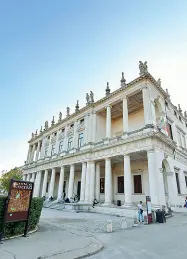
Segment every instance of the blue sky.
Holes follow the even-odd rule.
[[[164,1],[136,0],[132,1],[118,0],[78,0],[67,1],[59,0],[52,1],[46,0],[18,1],[9,1],[0,1],[0,95],[1,99],[0,110],[1,125],[0,130],[0,170],[5,170],[22,164],[26,158],[28,146],[27,142],[32,132],[44,125],[45,120],[51,121],[53,115],[57,116],[60,110],[64,115],[66,107],[70,106],[73,110],[78,98],[81,107],[85,105],[85,93],[91,90],[94,92],[96,101],[105,94],[106,81],[110,82],[111,91],[118,88],[122,70],[128,82],[138,76],[138,60],[148,61],[149,71],[156,79],[160,77],[164,88],[168,88],[174,104],[180,103],[183,110],[187,110],[186,99],[184,93],[186,85],[187,55],[187,1]]]

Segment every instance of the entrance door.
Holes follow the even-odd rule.
[[[78,181],[77,194],[80,201],[80,197],[81,187],[81,181]]]

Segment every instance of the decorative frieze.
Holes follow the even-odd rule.
[[[59,141],[64,139],[65,137],[65,132],[60,132],[58,136],[58,139]]]
[[[85,126],[84,122],[81,122],[81,123],[77,125],[77,132],[79,132],[85,130]]]

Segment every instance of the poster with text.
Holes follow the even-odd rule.
[[[32,196],[33,191],[34,183],[30,182],[11,180],[10,188],[9,192],[7,208],[5,220],[5,222],[25,221],[28,219],[28,215],[30,207],[30,203]]]

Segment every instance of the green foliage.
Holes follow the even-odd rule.
[[[31,206],[29,220],[29,226],[28,224],[29,231],[35,229],[39,221],[43,205],[43,198],[38,198],[34,197],[31,202]],[[8,237],[21,234],[24,234],[25,222],[21,221],[23,222],[6,223],[5,228],[5,236]],[[4,215],[5,207],[5,202],[7,197],[1,197],[0,195],[0,233],[2,229],[2,224]]]
[[[22,180],[22,175],[21,171],[17,168],[15,168],[4,174],[0,177],[0,184],[2,189],[8,192],[9,190],[10,184],[10,180],[13,179],[18,180]]]

